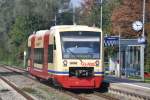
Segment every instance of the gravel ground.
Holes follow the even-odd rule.
[[[68,95],[65,93],[59,91],[53,88],[52,89],[50,85],[48,85],[48,86],[44,84],[37,81],[35,81],[26,77],[22,75],[19,75],[8,70],[4,68],[0,67],[0,75],[5,76],[5,78],[6,78],[12,82],[16,84],[16,86],[17,86],[24,91],[33,97],[37,100],[78,100],[72,97],[73,96]],[[95,95],[92,93],[88,93],[80,92],[82,93],[77,93],[78,95],[88,98],[90,100],[107,100],[105,99]],[[16,100],[15,98],[14,100]],[[20,98],[19,100],[21,100]]]
[[[92,93],[90,94],[82,94],[80,95],[88,97],[88,99],[93,100],[108,100],[104,98],[99,96],[93,95]]]
[[[21,75],[16,74],[7,70],[7,69],[0,67],[0,75],[5,76],[5,78],[6,78],[10,81],[16,84],[16,86],[17,86],[24,91],[31,95],[37,100],[75,100],[77,99],[73,98],[70,96],[66,94],[52,88],[49,88],[51,87],[45,85],[33,80],[28,78]],[[11,97],[7,95],[4,96],[6,99],[3,100],[8,100],[7,98]],[[23,99],[8,99],[11,100],[25,100]],[[3,95],[2,93],[1,95]]]
[[[17,92],[11,87],[4,82],[4,81],[0,79],[0,100],[26,100],[22,95]]]

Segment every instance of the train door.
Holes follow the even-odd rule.
[[[57,48],[53,45],[55,45],[55,41],[54,43],[55,39],[54,37],[51,33],[49,36],[48,52],[48,61],[47,59],[48,63],[48,71],[50,75],[54,74],[55,68],[56,68],[54,64],[56,60],[55,59],[55,48]]]
[[[47,32],[46,35],[44,37],[44,58],[43,67],[44,73],[48,73],[48,52],[49,38],[49,34]]]
[[[34,42],[35,45],[33,49],[34,49],[33,52],[34,50],[33,57],[33,61],[34,59],[33,63],[34,65],[33,66],[35,70],[33,71],[43,72],[44,66],[44,37],[39,35],[37,35],[35,39],[35,44]]]
[[[34,65],[34,53],[35,41],[35,36],[33,36],[31,40],[31,47],[30,60],[30,65],[31,71],[33,69]]]
[[[56,56],[57,58],[56,54],[57,56],[56,51],[56,39],[54,35],[53,40],[53,65],[54,67],[55,65],[54,70],[57,70],[56,61],[57,63],[57,59]]]

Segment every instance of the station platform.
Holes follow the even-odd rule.
[[[142,81],[131,80],[120,78],[115,77],[111,76],[105,76],[104,81],[105,82],[109,83],[109,89],[112,90],[110,89],[115,90],[117,90],[121,92],[128,93],[126,94],[131,94],[143,97],[149,100],[150,100],[150,84],[148,83],[140,82]]]

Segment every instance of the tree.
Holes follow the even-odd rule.
[[[57,24],[60,25],[72,25],[73,23],[72,16],[73,14],[69,12],[65,12],[60,14],[57,16]]]
[[[101,5],[96,3],[96,0],[84,0],[85,2],[85,4],[83,6],[84,10],[83,8],[83,12],[81,16],[83,16],[81,20],[81,24],[84,24],[92,26],[94,25],[95,26],[100,27],[100,23],[101,19],[100,18],[101,14],[100,16],[101,12]],[[103,32],[109,34],[113,31],[112,30],[111,25],[112,27],[111,17],[113,9],[117,8],[120,5],[121,1],[122,0],[103,0],[103,5],[102,3],[103,11],[103,19],[102,17],[103,21]]]
[[[137,32],[132,29],[132,24],[133,22],[138,20],[141,21],[142,21],[142,15],[143,11],[142,13],[143,5],[143,0],[123,0],[122,4],[117,8],[114,10],[111,18],[112,22],[112,26],[113,32],[114,34],[118,34],[120,32],[123,37],[135,37],[140,36],[138,35],[142,33],[141,32]],[[150,12],[148,8],[150,4],[150,0],[146,0],[146,23],[149,23],[150,16],[149,12]]]
[[[57,2],[54,0],[0,0],[0,23],[1,21],[0,28],[0,36],[1,34],[0,40],[1,42],[0,47],[0,51],[3,53],[0,53],[0,55],[2,55],[5,57],[8,57],[4,55],[6,54],[10,57],[7,58],[14,58],[17,60],[13,60],[15,61],[19,61],[15,58],[20,54],[22,54],[22,53],[27,46],[27,39],[30,34],[34,31],[45,29],[49,29],[51,26],[50,22],[54,19],[54,16],[57,10],[61,0],[58,0]],[[0,56],[0,58],[4,58],[1,56]]]

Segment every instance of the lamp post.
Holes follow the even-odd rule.
[[[119,60],[118,65],[119,63],[118,70],[118,77],[121,78],[121,44],[120,46],[121,42],[120,39],[121,41],[121,37],[120,26],[119,28],[119,53],[118,57],[119,55],[118,59],[119,57],[118,62]]]
[[[145,0],[143,0],[143,27],[142,36],[145,37],[145,24],[144,26],[145,22]]]
[[[73,9],[73,25],[77,24],[76,23],[75,19],[75,15],[76,11],[75,12],[76,8],[75,7],[71,8]]]
[[[103,25],[102,20],[103,15],[102,17],[103,12],[102,14],[103,11],[102,6],[103,0],[96,0],[95,3],[96,5],[100,5],[101,6],[100,9],[100,27],[102,30],[102,23]]]
[[[141,73],[140,71],[141,75],[142,81],[144,81],[144,51],[145,45],[144,43],[141,47],[141,51],[140,49],[141,54],[141,58],[140,60],[141,62],[140,61],[141,67]],[[145,39],[145,4],[145,0],[143,0],[143,27],[142,34],[142,38]],[[145,41],[146,41],[147,40],[145,40]]]
[[[103,25],[102,20],[102,10],[103,12],[102,6],[102,2],[104,1],[101,0],[100,4],[101,2],[101,16],[100,17],[101,19],[100,26],[102,30],[102,23]]]
[[[57,24],[57,15],[55,13],[55,20],[54,18],[55,22],[55,27]]]
[[[72,21],[74,26],[76,23],[76,17],[75,14],[76,16],[76,11],[77,5],[74,3],[75,1],[78,2],[78,0],[70,0],[70,4],[69,5],[72,10]]]

